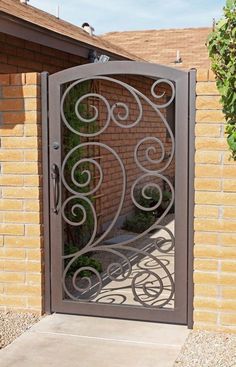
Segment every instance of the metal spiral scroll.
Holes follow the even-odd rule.
[[[103,294],[103,285],[105,277],[108,282],[118,283],[125,280],[130,282],[134,300],[143,306],[160,308],[166,306],[174,297],[174,283],[172,275],[163,261],[150,253],[148,249],[138,248],[135,243],[146,236],[151,230],[158,229],[166,231],[170,239],[160,238],[155,239],[151,245],[161,253],[167,253],[174,249],[174,236],[169,229],[159,224],[169,211],[174,201],[174,189],[170,180],[162,174],[170,165],[174,156],[174,137],[164,115],[160,110],[169,106],[175,98],[175,88],[173,83],[168,80],[160,79],[154,82],[151,88],[152,99],[161,100],[165,93],[158,94],[158,85],[165,83],[171,88],[171,97],[167,103],[156,104],[138,90],[123,82],[109,77],[99,76],[97,77],[80,79],[71,84],[64,93],[61,100],[61,116],[64,123],[71,132],[85,138],[98,137],[113,123],[123,129],[131,129],[139,124],[143,116],[142,99],[154,109],[168,131],[172,144],[170,153],[166,159],[165,144],[159,137],[146,137],[139,141],[134,150],[134,159],[142,174],[134,182],[131,189],[131,197],[135,206],[144,211],[153,211],[160,206],[162,199],[162,187],[153,181],[160,179],[169,187],[171,194],[171,201],[161,217],[147,230],[131,239],[115,245],[104,245],[102,242],[114,227],[121,212],[126,194],[126,173],[124,165],[117,152],[109,146],[98,141],[94,142],[90,141],[82,143],[76,146],[65,156],[62,166],[62,183],[70,195],[64,202],[61,209],[63,220],[74,227],[83,225],[87,217],[86,208],[90,208],[93,217],[94,227],[90,238],[85,246],[80,250],[72,254],[63,256],[63,260],[68,260],[63,273],[62,283],[65,292],[70,299],[77,301],[86,301],[103,302],[106,298],[106,302],[114,303],[117,295],[122,305],[125,301],[120,294],[109,296]],[[95,160],[91,158],[82,158],[74,164],[71,170],[69,180],[65,173],[68,160],[76,150],[92,146],[102,148],[111,153],[118,163],[122,180],[122,186],[119,204],[115,216],[106,231],[97,238],[97,214],[90,197],[100,189],[103,181],[103,171],[101,165]],[[98,131],[90,133],[78,131],[71,126],[64,113],[65,102],[69,92],[75,87],[88,80],[102,80],[111,82],[123,87],[131,94],[137,106],[137,116],[134,121],[130,121],[130,113],[129,106],[122,102],[112,104],[103,96],[97,93],[88,93],[79,98],[75,104],[75,113],[78,119],[84,123],[90,124],[97,120],[99,115],[98,106],[90,105],[93,115],[90,119],[80,115],[79,108],[81,103],[92,98],[99,100],[106,107],[106,119]],[[104,274],[100,274],[96,269],[86,266],[80,268],[73,274],[70,289],[66,281],[69,269],[78,258],[86,254],[108,253],[119,259],[110,263]],[[158,202],[151,208],[146,208],[138,203],[135,197],[135,190],[143,179],[148,180],[140,192],[145,199],[150,199],[146,190],[154,187],[160,194]],[[82,173],[86,179],[83,183],[76,180],[75,175],[76,170],[85,163],[93,165],[99,176],[96,186],[91,188],[92,178],[92,172],[88,169],[84,169]],[[147,169],[139,159],[139,151],[143,144],[151,143],[145,151],[146,161],[152,164],[153,169]],[[131,257],[138,256],[145,260],[140,267],[139,271],[134,271]],[[166,286],[156,269],[163,273],[169,284],[168,295],[164,294]],[[70,219],[79,211],[83,218],[78,221]],[[160,158],[156,159],[151,158],[151,153],[155,153],[161,149]],[[93,274],[92,278],[88,277],[81,277],[81,272],[88,271]],[[79,204],[72,203],[79,199]],[[70,212],[70,217],[68,217],[68,207]],[[84,188],[88,189],[85,193]]]

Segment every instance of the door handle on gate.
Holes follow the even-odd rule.
[[[58,212],[58,208],[59,198],[59,169],[57,165],[55,164],[53,164],[51,168],[52,188],[53,186],[53,205],[54,207],[52,209],[55,214],[59,213]]]

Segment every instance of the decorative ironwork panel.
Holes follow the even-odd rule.
[[[95,76],[77,80],[62,88],[61,105],[60,111],[62,122],[63,150],[59,184],[61,188],[61,207],[59,211],[63,222],[63,248],[62,264],[63,268],[62,285],[64,292],[64,299],[80,302],[132,305],[155,308],[173,308],[175,291],[174,270],[175,238],[174,233],[174,203],[175,199],[174,178],[175,139],[166,117],[168,108],[174,104],[175,96],[175,84],[167,79],[152,80],[147,78],[150,90],[145,93],[135,85],[138,78],[132,80],[130,84],[117,78],[104,76]],[[156,129],[156,135],[150,135],[149,125]],[[171,166],[173,175],[167,173]],[[56,174],[53,166],[54,183]],[[123,147],[122,138],[126,143]]]

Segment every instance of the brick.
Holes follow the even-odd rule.
[[[25,274],[21,273],[11,272],[0,272],[0,282],[12,282],[14,283],[19,282],[23,283],[25,279]]]
[[[42,298],[40,297],[28,297],[27,301],[28,301],[27,303],[29,307],[34,307],[41,308],[42,306]]]
[[[224,166],[223,169],[223,176],[225,179],[228,178],[234,178],[235,180],[236,174],[236,167],[234,166]]]
[[[196,270],[203,271],[217,271],[218,267],[218,262],[217,260],[201,259],[195,259],[194,265],[194,269]]]
[[[3,75],[5,74],[1,74],[0,77],[0,85],[9,85],[10,81],[10,76],[7,74]]]
[[[199,151],[197,151],[195,155],[195,162],[197,163],[220,164],[222,159],[222,154],[219,152],[200,151]]]
[[[11,200],[3,199],[1,200],[0,201],[0,211],[11,210],[21,210],[23,207],[23,202],[20,200]]]
[[[15,137],[9,138],[10,137],[1,138],[1,147],[4,148],[19,149],[19,148],[23,149],[27,149],[38,148],[39,144],[40,143],[36,137],[23,137],[19,139],[20,138]]]
[[[5,259],[25,259],[26,253],[27,252],[23,249],[18,249],[4,248],[0,248],[0,258]]]
[[[223,325],[227,325],[231,326],[236,324],[236,313],[225,313],[227,314],[222,314],[221,317],[221,324]]]
[[[220,233],[219,236],[219,243],[224,246],[235,246],[236,242],[236,234],[230,233],[226,234]]]
[[[0,295],[0,304],[7,306],[11,306],[16,308],[17,307],[23,307],[27,305],[27,301],[26,297],[22,296],[23,295],[17,296],[2,295],[1,297]]]
[[[195,167],[195,176],[200,178],[201,177],[209,177],[209,178],[213,177],[218,178],[222,176],[222,167],[217,165],[204,164],[197,164]]]
[[[194,222],[194,226],[195,230],[204,231],[209,231],[228,232],[233,232],[235,231],[236,221],[224,220],[220,219],[213,219],[203,218],[205,219],[196,218]]]
[[[196,87],[196,91],[197,95],[219,95],[219,91],[218,90],[215,82],[207,82],[209,83],[203,82],[198,82]]]
[[[199,244],[203,245],[207,244],[211,245],[215,245],[218,241],[218,233],[200,232],[195,232],[194,235],[194,240],[195,244]]]
[[[194,287],[194,293],[198,296],[212,297],[216,297],[218,294],[218,287],[215,285],[209,285],[199,284],[195,284]]]
[[[214,192],[202,192],[200,191],[195,193],[195,201],[197,204],[216,205],[228,205],[233,206],[231,205],[236,205],[236,193],[226,193],[218,192],[220,193]]]
[[[232,286],[230,285],[235,284],[236,280],[236,274],[234,273],[228,274],[230,273],[222,273],[219,278],[219,284],[223,285]]]
[[[42,186],[42,178],[37,175],[34,175],[30,176],[25,176],[24,179],[24,185],[27,186]]]
[[[2,150],[4,149],[0,150],[0,161],[3,162],[17,162],[23,161],[24,154],[23,152],[19,150],[20,151],[14,150]]]
[[[27,137],[31,136],[32,137],[41,136],[41,129],[39,125],[33,124],[26,124],[24,127],[24,136]]]
[[[24,85],[26,81],[26,77],[25,73],[20,73],[18,74],[11,74],[10,77],[10,84],[13,85],[20,85],[20,86]]]
[[[198,136],[215,137],[220,137],[221,135],[221,126],[217,125],[201,124],[197,124],[195,127],[195,135]]]
[[[197,137],[196,136],[195,143],[196,150],[204,150],[219,151],[221,152],[225,150],[228,150],[228,147],[227,142],[225,138],[217,138],[201,137]]]
[[[205,284],[217,285],[218,279],[218,277],[216,273],[199,272],[195,272],[194,275],[194,283]]]
[[[40,248],[42,240],[38,237],[31,237],[27,235],[28,236],[5,236],[4,239],[4,246],[14,248],[30,248],[28,249],[35,248]]]
[[[215,123],[213,124],[219,123],[217,124],[225,123],[225,117],[222,111],[220,110],[197,110],[196,115],[196,122],[198,123]],[[210,130],[210,126],[208,124],[209,128]],[[198,124],[200,125],[202,124]]]
[[[197,205],[196,205],[194,213],[195,217],[203,217],[214,218],[218,218],[219,214],[219,208],[216,206]]]
[[[36,223],[36,224],[40,223],[40,215],[39,213],[27,212],[28,213],[22,212],[6,212],[4,216],[5,223]]]
[[[19,111],[15,112],[9,111],[11,112],[3,112],[2,115],[2,119],[4,124],[22,123],[23,124],[35,124],[40,122],[40,113],[36,111]]]
[[[236,272],[236,261],[227,261],[223,260],[222,262],[221,260],[221,271],[226,272]]]
[[[226,192],[236,192],[236,186],[235,179],[224,179],[223,182],[223,191]]]
[[[26,252],[26,256],[28,260],[41,261],[42,255],[42,250],[40,249],[27,249]]]
[[[236,207],[227,207],[223,209],[223,218],[225,218],[236,219]]]
[[[42,266],[41,261],[29,261],[27,262],[26,271],[27,273],[31,272],[40,273],[42,270]]]
[[[0,186],[23,186],[23,179],[24,178],[11,175],[0,175]]]
[[[209,71],[206,69],[197,69],[196,78],[196,79],[198,82],[203,81],[207,82],[208,81],[208,77]]]
[[[35,111],[40,109],[40,100],[36,100],[35,98],[26,98],[24,101],[24,105],[26,112],[28,109],[28,111],[32,110]]]
[[[19,162],[16,164],[12,162],[5,162],[3,163],[2,164],[2,172],[5,174],[22,174],[20,175],[27,174],[37,174],[39,170],[39,168],[38,163],[30,162]]]
[[[220,97],[218,96],[198,96],[196,100],[196,108],[199,110],[222,110],[222,105],[220,101]]]
[[[22,137],[23,135],[23,126],[19,125],[15,125],[11,126],[0,126],[0,136],[5,137]]]
[[[208,311],[194,311],[194,322],[206,322],[213,323],[215,324],[217,320],[217,314],[216,312]]]
[[[29,151],[24,151],[24,160],[28,162],[28,161],[32,161],[35,162],[40,161],[42,160],[42,156],[41,151],[37,150],[27,150]]]
[[[201,298],[196,296],[194,300],[194,308],[197,309],[202,309],[200,308],[207,309],[211,309],[216,310],[218,305],[217,300],[212,298]]]
[[[2,190],[2,194],[3,198],[7,198],[26,199],[38,199],[40,196],[40,192],[38,188],[32,187],[25,187],[21,188],[3,188]]]
[[[25,232],[26,236],[40,236],[42,233],[42,226],[40,225],[35,225],[37,224],[32,225],[28,224],[25,227]]]
[[[22,99],[9,99],[3,100],[5,99],[0,99],[0,111],[10,111],[23,110],[24,106],[24,100]]]
[[[32,273],[27,273],[26,276],[26,280],[27,284],[32,284],[36,285],[37,284],[41,284],[42,282],[42,274]]]
[[[4,270],[7,272],[25,272],[26,270],[27,264],[26,262],[22,260],[20,261],[19,259],[15,260],[6,260],[5,258],[4,265]]]
[[[221,291],[222,293],[222,297],[225,299],[236,299],[236,287],[232,288],[234,287],[227,287],[229,288],[223,287]]]
[[[5,235],[23,235],[24,233],[24,226],[20,224],[17,225],[13,224],[0,224],[0,234]]]
[[[26,76],[26,84],[29,85],[33,84],[33,85],[41,83],[40,82],[40,74],[36,73],[27,73]]]
[[[34,211],[38,212],[42,210],[42,206],[40,201],[38,200],[27,200],[26,202],[25,200],[24,206],[24,210],[27,211]]]
[[[195,178],[195,182],[194,185],[196,190],[203,191],[221,191],[221,180],[213,178]]]
[[[11,284],[7,284],[5,287],[5,293],[11,295],[22,295],[27,296],[32,295],[37,296],[41,296],[41,291],[42,293],[41,287],[38,285],[19,284],[17,285]]]
[[[209,70],[209,81],[214,81],[215,83],[216,78],[215,73],[211,70]]]
[[[38,95],[39,91],[39,87],[35,85],[25,85],[23,86],[7,86],[2,88],[2,94],[4,98],[20,98],[35,97]]]

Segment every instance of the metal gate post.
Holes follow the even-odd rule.
[[[189,199],[188,206],[188,305],[187,316],[188,328],[192,329],[193,325],[193,301],[194,297],[193,274],[193,257],[194,235],[194,168],[195,146],[195,135],[196,95],[196,69],[189,70],[189,140],[188,158],[189,160],[188,184],[189,190],[188,195]]]
[[[43,304],[44,310],[47,314],[51,314],[51,290],[50,269],[51,265],[50,252],[51,252],[50,245],[50,224],[49,217],[50,213],[49,194],[49,152],[48,129],[48,121],[49,123],[48,114],[48,79],[49,75],[46,71],[41,74],[41,107],[42,117],[41,121],[42,125],[42,152],[43,174],[43,227],[44,259],[44,281]]]

